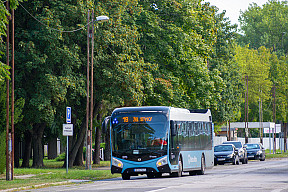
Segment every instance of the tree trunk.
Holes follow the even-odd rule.
[[[81,124],[81,128],[80,128],[76,138],[77,138],[75,142],[73,142],[73,143],[69,150],[69,161],[68,163],[69,167],[73,167],[71,166],[74,165],[74,162],[76,158],[78,151],[80,147],[81,145],[82,147],[82,143],[84,140],[86,132],[86,121],[82,121],[83,123]],[[63,167],[66,167],[66,158],[63,165]]]
[[[92,163],[94,164],[100,164],[100,152],[101,136],[101,128],[99,127],[97,127],[95,141],[95,150],[94,157],[95,155],[94,159],[96,161]]]
[[[21,167],[24,168],[28,168],[29,166],[29,162],[31,154],[32,140],[32,135],[30,131],[28,130],[27,129],[24,133],[24,150],[23,161]]]
[[[53,137],[49,139],[48,144],[48,159],[55,159],[57,156],[57,137]]]
[[[83,155],[84,140],[84,138],[78,150],[77,154],[75,158],[74,164],[72,165],[77,166],[83,166],[83,160],[84,162]]]
[[[42,139],[45,127],[46,127],[46,124],[42,123],[38,123],[34,125],[33,126],[32,136],[33,140],[33,162],[32,167],[36,168],[43,167],[44,165],[43,160],[44,156],[44,152],[43,148]]]
[[[111,155],[110,140],[110,125],[108,124],[105,131],[105,144],[104,157],[105,161],[110,161],[111,159]]]
[[[101,126],[98,126],[96,129],[95,143],[95,147],[94,158],[93,164],[100,164],[100,152],[101,136]],[[97,114],[97,122],[100,122],[101,122],[103,114],[102,116],[102,114],[103,102],[101,102],[96,105],[95,105],[93,114],[95,115],[93,116],[94,118]],[[98,124],[102,125],[100,123]]]
[[[19,134],[15,134],[14,145],[14,166],[15,168],[19,168],[20,166],[19,162],[20,156],[20,136]]]

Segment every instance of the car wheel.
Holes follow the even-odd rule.
[[[237,164],[238,160],[237,161],[237,156],[234,156],[232,164],[235,165]]]
[[[259,160],[261,161],[265,161],[265,156],[261,159]]]
[[[243,161],[242,159],[242,164],[248,164],[248,157],[247,156],[248,155],[244,156]]]

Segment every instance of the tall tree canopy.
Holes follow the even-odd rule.
[[[259,6],[255,3],[252,3],[247,10],[241,13],[240,20],[241,29],[244,33],[244,36],[241,40],[246,44],[250,44],[250,47],[258,49],[259,47],[264,46],[267,48],[271,48],[275,51],[281,52],[286,54],[288,49],[288,6],[287,1],[273,0],[269,0],[263,7]]]

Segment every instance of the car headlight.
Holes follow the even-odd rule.
[[[227,155],[227,157],[232,158],[233,156],[233,154],[229,154],[231,155]]]
[[[261,155],[262,153],[262,151],[257,151],[257,155]]]
[[[112,158],[112,165],[120,168],[123,168],[123,163],[119,160],[115,158]]]
[[[166,156],[162,158],[157,161],[156,166],[159,167],[167,164],[168,163],[167,158],[167,156]]]

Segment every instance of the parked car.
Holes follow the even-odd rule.
[[[248,163],[248,159],[246,147],[245,149],[240,141],[225,141],[227,142],[223,142],[223,144],[232,144],[236,147],[238,151],[239,159],[242,163],[242,164],[246,164]]]
[[[222,144],[214,147],[214,165],[228,163],[232,163],[233,165],[237,164],[237,165],[239,164],[239,160],[238,151],[234,145],[232,144]]]
[[[265,161],[265,149],[262,144],[252,143],[248,143],[243,146],[246,148],[248,157],[249,159],[253,159],[257,160],[259,159],[261,161]]]

